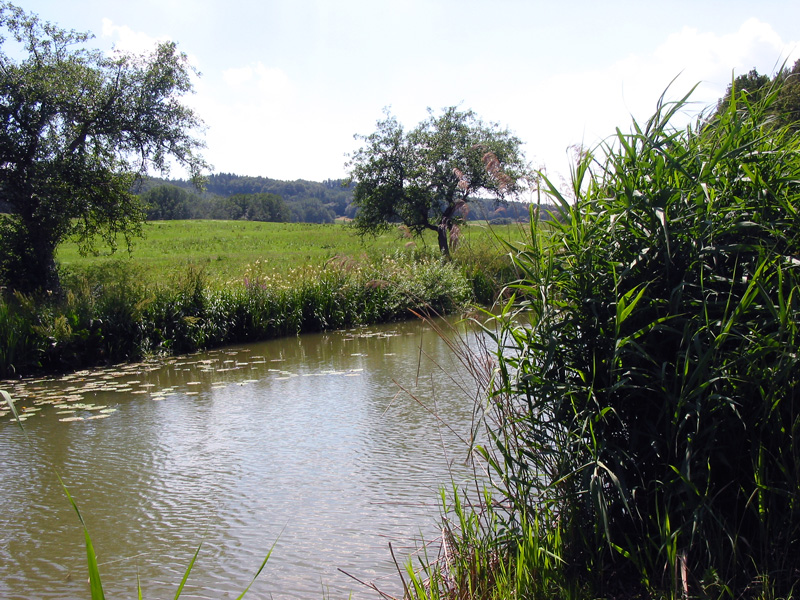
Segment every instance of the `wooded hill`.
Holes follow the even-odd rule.
[[[285,181],[263,177],[241,176],[229,173],[208,175],[203,191],[197,190],[189,180],[149,178],[142,185],[138,193],[148,205],[147,220],[207,219],[321,223],[332,223],[338,218],[354,218],[356,209],[352,204],[353,186],[340,179],[330,179],[320,182],[303,180]],[[497,223],[529,220],[528,204],[520,202],[508,202],[500,205],[489,199],[475,199],[468,208],[466,216],[467,220],[487,220]]]

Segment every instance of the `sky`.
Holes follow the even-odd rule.
[[[770,76],[785,60],[790,67],[800,56],[800,2],[783,0],[569,1],[515,0],[226,0],[16,0],[27,11],[66,28],[95,33],[94,47],[146,52],[159,40],[174,40],[200,73],[186,102],[205,123],[203,154],[214,171],[286,180],[303,179],[317,181],[347,177],[346,157],[361,145],[355,134],[371,134],[387,107],[407,129],[449,105],[473,110],[483,119],[509,129],[521,139],[530,165],[560,177],[569,171],[569,148],[581,144],[591,148],[619,128],[629,131],[632,119],[647,120],[663,91],[670,100],[682,97],[697,83],[686,119],[716,102],[734,77],[753,69]]]

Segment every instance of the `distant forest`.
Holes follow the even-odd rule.
[[[356,208],[352,205],[353,186],[340,179],[317,182],[303,180],[287,181],[225,173],[208,176],[204,191],[197,190],[190,181],[152,178],[145,181],[139,191],[140,196],[147,206],[147,220],[209,219],[318,223],[332,223],[338,218],[354,218]],[[520,202],[497,204],[494,200],[476,199],[467,207],[467,220],[487,220],[497,224],[528,221],[529,217],[528,205]]]

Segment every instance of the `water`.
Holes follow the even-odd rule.
[[[56,468],[80,507],[97,552],[107,598],[134,598],[138,573],[145,598],[173,597],[195,550],[203,542],[182,598],[235,598],[244,589],[277,539],[273,555],[247,597],[257,598],[379,598],[339,569],[398,597],[403,594],[388,544],[402,563],[413,549],[413,537],[436,538],[439,487],[469,482],[475,476],[467,461],[467,441],[474,427],[475,385],[444,340],[420,321],[366,329],[304,336],[203,353],[159,363],[146,363],[24,384],[11,390],[25,408],[35,408],[24,422],[29,441],[7,414],[0,419],[0,597],[11,599],[88,598],[86,559],[81,525],[57,481]]]

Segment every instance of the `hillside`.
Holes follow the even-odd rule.
[[[329,223],[338,218],[354,218],[355,208],[352,204],[353,186],[340,179],[330,179],[320,182],[303,180],[285,181],[262,177],[242,176],[229,173],[208,175],[204,191],[198,191],[189,180],[151,178],[144,182],[139,193],[152,206],[147,218],[164,220],[179,219],[221,219]],[[475,199],[470,205],[465,216],[468,220],[485,220],[500,223],[527,221],[529,213],[527,203],[509,202],[500,205],[489,199]]]

